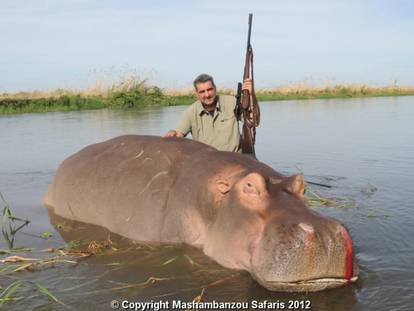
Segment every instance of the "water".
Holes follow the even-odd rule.
[[[191,300],[201,293],[202,288],[210,284],[204,294],[207,301],[260,301],[269,300],[285,304],[287,311],[289,299],[301,304],[309,300],[313,310],[411,310],[414,302],[414,240],[414,207],[412,190],[414,182],[414,140],[413,135],[414,97],[390,97],[385,98],[284,101],[261,103],[262,123],[258,130],[256,150],[259,159],[285,174],[303,172],[307,180],[332,185],[331,189],[313,187],[325,196],[341,197],[357,206],[352,208],[318,208],[319,212],[337,218],[348,227],[354,242],[361,272],[359,281],[351,286],[315,293],[290,294],[269,292],[254,282],[248,274],[224,269],[213,262],[196,249],[189,247],[136,245],[112,235],[118,249],[80,260],[77,265],[66,263],[46,264],[32,272],[0,273],[0,292],[13,281],[10,276],[25,280],[12,296],[22,299],[2,307],[6,309],[63,310],[73,308],[77,310],[110,310],[109,303],[112,299],[135,301],[152,300],[156,301]],[[32,220],[29,226],[16,234],[15,246],[33,247],[33,252],[17,254],[28,257],[45,257],[55,255],[41,250],[60,247],[67,241],[83,238],[106,240],[108,232],[55,218],[41,204],[42,197],[59,164],[63,159],[87,145],[124,134],[144,134],[159,135],[174,127],[185,107],[166,107],[129,112],[123,111],[90,111],[0,116],[0,190],[10,204],[14,215]],[[46,286],[63,304],[56,303],[36,289],[36,283]],[[152,284],[143,284],[150,277],[161,278]],[[39,236],[48,231],[54,236],[46,239]],[[52,223],[61,225],[58,233]],[[7,248],[3,239],[0,248]]]

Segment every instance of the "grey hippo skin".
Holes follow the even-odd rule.
[[[249,271],[254,279],[269,290],[282,291],[316,291],[345,285],[357,279],[358,271],[351,239],[346,229],[336,220],[320,215],[308,207],[304,195],[304,182],[300,175],[285,177],[266,165],[246,155],[219,151],[201,143],[186,139],[131,135],[127,135],[89,146],[68,158],[61,164],[44,200],[46,206],[62,217],[102,226],[113,232],[137,241],[173,243],[185,243],[201,248],[206,254],[225,267]]]

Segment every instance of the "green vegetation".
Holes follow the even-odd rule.
[[[261,101],[295,99],[313,99],[336,98],[353,98],[387,96],[397,96],[414,95],[414,87],[400,87],[396,84],[391,86],[379,87],[375,87],[363,85],[337,85],[322,87],[312,87],[301,85],[297,85],[259,90],[256,92],[259,101]]]
[[[310,207],[323,207],[346,208],[355,208],[357,204],[353,201],[349,199],[345,198],[341,198],[325,197],[323,196],[315,190],[310,187],[307,183],[305,187],[306,199]]]
[[[92,97],[83,97],[79,94],[77,94],[72,96],[66,95],[56,98],[48,97],[50,98],[32,98],[34,99],[26,98],[8,98],[0,99],[0,114],[24,113],[33,112],[67,111],[71,110],[92,109],[99,109],[105,107],[101,99]]]
[[[10,206],[6,201],[0,191],[0,198],[4,205],[2,212],[1,229],[2,234],[9,248],[9,249],[13,249],[14,245],[14,241],[16,233],[24,227],[28,225],[31,221],[23,219],[14,216],[11,211]]]
[[[150,106],[163,106],[186,105],[194,102],[196,98],[192,90],[183,91],[163,90],[156,86],[151,86],[144,80],[130,76],[107,88],[98,87],[80,91],[58,89],[51,92],[23,92],[11,94],[6,93],[0,94],[0,114],[10,114],[36,112],[83,110],[108,108],[115,109],[131,109]],[[363,85],[335,85],[323,87],[316,87],[303,84],[264,89],[257,89],[256,93],[259,101],[299,99],[336,98],[414,95],[414,87],[399,87],[395,81],[394,85],[382,87],[374,87]],[[221,89],[218,93],[227,94],[235,94],[233,89]]]
[[[31,93],[23,92],[12,94],[5,93],[0,95],[0,114],[10,114],[36,112],[66,111],[77,110],[84,110],[110,108],[113,109],[127,109],[151,106],[167,106],[189,104],[195,101],[195,96],[189,92],[172,95],[155,86],[149,86],[145,80],[140,80],[136,78],[128,78],[106,89],[95,89],[82,91],[64,90],[60,89],[50,92],[33,92]]]

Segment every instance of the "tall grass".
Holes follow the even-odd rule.
[[[164,90],[156,86],[151,85],[145,80],[132,75],[121,78],[117,83],[107,87],[100,85],[83,90],[59,89],[48,92],[42,92],[36,91],[32,92],[6,93],[0,94],[0,114],[58,111],[111,108],[116,109],[128,109],[149,106],[160,106],[185,105],[194,102],[196,98],[192,90]],[[299,84],[269,88],[256,89],[256,93],[259,101],[293,99],[332,98],[414,95],[414,87],[402,87],[395,84],[379,87],[353,84],[343,85],[312,86],[305,84]],[[220,94],[234,94],[235,89],[219,89]]]
[[[376,86],[370,86],[362,84],[350,84],[338,85],[338,84],[323,86],[310,86],[302,84],[261,89],[257,92],[259,99],[264,100],[296,99],[331,98],[369,97],[382,96],[391,96],[414,95],[414,87],[401,87],[394,83],[393,85],[384,86],[380,87]]]
[[[121,78],[119,82],[109,87],[94,87],[84,90],[59,89],[48,92],[42,92],[38,91],[30,92],[6,93],[0,94],[0,114],[7,114],[37,112],[64,111],[74,110],[95,109],[109,108],[116,109],[126,109],[150,106],[164,106],[188,104],[195,100],[195,96],[190,93],[184,93],[172,95],[158,87],[149,85],[146,80],[140,79],[134,76],[129,76],[125,78]]]
[[[14,99],[6,98],[0,100],[0,114],[20,113],[35,112],[63,111],[87,109],[99,109],[105,107],[104,103],[101,98],[89,97],[83,97],[79,94],[70,96],[66,95],[57,98],[47,97],[49,98],[29,99]]]
[[[126,79],[122,80],[117,84],[113,85],[108,91],[106,101],[107,106],[113,108],[135,108],[141,106],[153,106],[165,105],[167,97],[158,86],[149,86],[146,80],[140,80],[133,77],[129,77]]]

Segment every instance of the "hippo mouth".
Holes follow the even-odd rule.
[[[356,281],[359,276],[355,276],[349,279],[347,278],[322,278],[305,280],[293,282],[269,281],[258,281],[260,284],[268,289],[273,291],[296,292],[310,292],[319,291],[332,288],[340,287]]]

